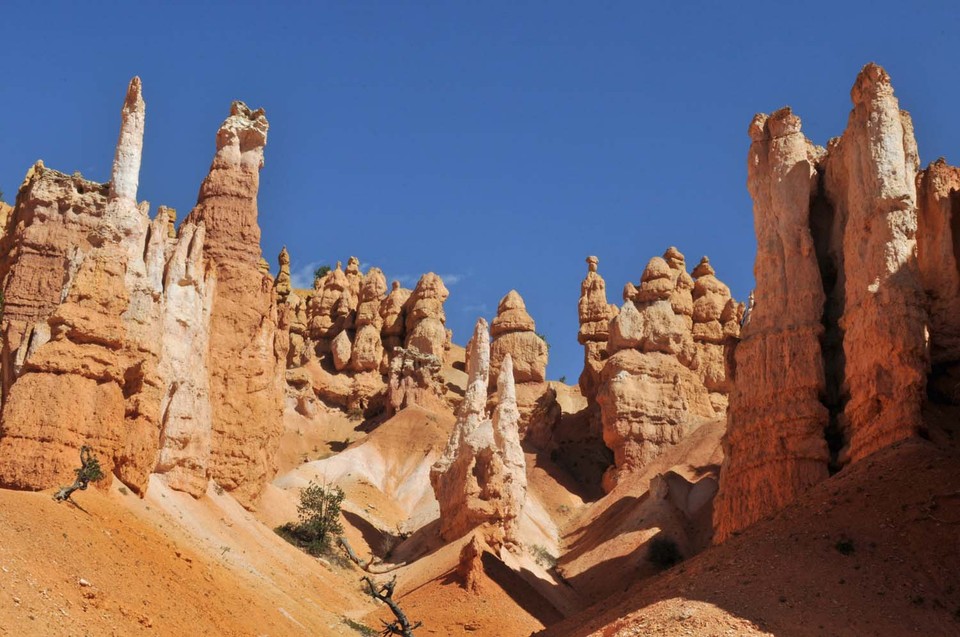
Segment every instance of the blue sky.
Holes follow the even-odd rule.
[[[264,254],[274,265],[281,246],[287,244],[295,272],[355,256],[411,286],[421,272],[434,271],[448,279],[447,317],[456,342],[464,344],[478,315],[491,318],[500,297],[517,288],[552,348],[548,376],[575,382],[583,363],[577,339],[577,297],[587,254],[597,254],[612,300],[618,302],[625,281],[638,281],[647,259],[676,244],[692,264],[705,253],[740,300],[750,291],[755,244],[746,179],[747,126],[753,114],[790,104],[803,119],[806,134],[819,144],[843,131],[849,109],[849,89],[860,66],[874,60],[889,70],[902,104],[914,117],[922,161],[960,161],[960,121],[957,117],[960,15],[956,2],[633,2],[147,3],[9,2],[0,5],[3,45],[0,68],[0,187],[11,200],[27,168],[39,157],[50,167],[104,181],[108,178],[124,91],[133,74],[143,78],[148,120],[139,197],[189,212],[213,154],[215,132],[235,98],[266,109],[271,126],[259,197]]]

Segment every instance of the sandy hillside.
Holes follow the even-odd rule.
[[[721,546],[713,547],[653,579],[634,583],[622,582],[624,591],[543,633],[550,637],[654,635],[776,635],[781,636],[960,635],[960,480],[960,457],[955,448],[938,448],[924,440],[912,440],[883,451],[823,482],[781,513],[750,528]]]
[[[0,490],[0,635],[125,636],[143,634],[176,636],[189,635],[356,635],[345,623],[343,615],[368,613],[372,605],[345,582],[352,579],[290,547],[247,514],[226,495],[219,504],[209,498],[198,500],[153,485],[146,501],[116,490],[106,493],[94,489],[74,494],[79,507],[53,501],[50,494]]]

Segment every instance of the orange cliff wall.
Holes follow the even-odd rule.
[[[29,172],[17,196],[16,207],[4,213],[0,275],[6,305],[2,318],[2,419],[0,423],[0,485],[40,490],[71,481],[80,445],[91,445],[105,470],[142,494],[153,472],[174,487],[200,496],[211,476],[238,490],[239,499],[248,507],[272,472],[272,454],[280,434],[282,379],[273,340],[275,310],[271,278],[256,270],[260,234],[256,219],[256,175],[262,159],[262,143],[242,125],[251,115],[235,111],[218,135],[218,156],[201,192],[199,211],[174,231],[166,209],[150,221],[147,203],[136,200],[145,116],[139,78],[133,78],[125,98],[111,182],[103,185],[49,170],[40,161]],[[245,304],[248,311],[237,313],[263,333],[252,339],[255,351],[239,356],[238,375],[216,374],[208,358],[211,337],[244,322],[228,315],[230,302]],[[211,430],[211,385],[217,380],[221,396],[254,397],[241,418],[236,417],[218,430],[231,432],[233,442],[227,444]],[[233,279],[232,260],[238,252],[244,264],[252,260],[257,277]],[[221,302],[217,330],[210,329],[216,289],[229,302]],[[233,463],[232,446],[253,449],[253,457]],[[240,214],[232,219],[216,209],[236,207],[240,196]],[[241,117],[240,126],[229,131],[234,117]]]
[[[900,108],[886,71],[871,63],[862,69],[851,92],[853,104],[846,131],[825,149],[813,146],[800,132],[800,120],[787,109],[753,120],[748,168],[758,245],[756,304],[745,325],[736,355],[736,371],[715,520],[715,541],[722,542],[734,532],[783,507],[811,485],[885,447],[923,432],[922,410],[930,388],[940,399],[960,403],[957,379],[960,368],[960,275],[957,270],[960,233],[957,201],[960,173],[940,160],[921,172],[911,117]]]

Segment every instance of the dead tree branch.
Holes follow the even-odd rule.
[[[397,635],[401,637],[414,637],[413,630],[421,626],[423,622],[419,621],[412,625],[397,603],[392,599],[396,583],[396,576],[384,584],[377,586],[369,576],[362,577],[368,588],[368,594],[388,605],[397,620],[393,622],[383,622],[384,628],[381,634],[385,637],[392,635]]]
[[[337,537],[337,542],[346,553],[349,559],[366,572],[373,574],[384,574],[405,566],[406,562],[392,565],[387,567],[377,563],[373,560],[367,561],[361,560],[346,537],[341,535]]]

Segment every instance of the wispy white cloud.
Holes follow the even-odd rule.
[[[315,269],[321,265],[321,261],[311,261],[301,266],[291,270],[291,283],[294,288],[303,289],[310,289],[313,287],[314,275]]]
[[[449,286],[455,285],[463,280],[467,275],[463,274],[449,273],[447,274],[441,274],[439,275],[446,285]]]
[[[491,309],[489,305],[485,303],[480,303],[478,304],[468,304],[463,306],[460,310],[464,313],[480,315],[487,315],[491,313]]]
[[[387,280],[390,281],[394,280],[399,281],[402,286],[407,287],[412,287],[416,284],[419,279],[419,275],[407,274],[400,274],[398,275],[387,276]]]

